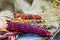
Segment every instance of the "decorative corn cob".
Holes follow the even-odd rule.
[[[2,40],[2,38],[0,38],[0,40]]]
[[[28,14],[24,14],[14,13],[14,17],[17,18],[19,18],[31,20],[35,19],[36,20],[40,20],[41,18],[41,16],[37,15]]]
[[[50,37],[51,36],[51,32],[48,31],[42,28],[38,27],[34,25],[27,24],[23,24],[18,22],[8,22],[7,25],[8,23],[7,28],[10,32],[11,31],[21,32],[26,33],[32,33],[37,34],[43,37]]]
[[[8,36],[8,40],[15,40],[15,36],[11,35],[13,36]]]
[[[11,32],[5,33],[1,32],[3,33],[0,33],[4,35],[0,35],[0,40],[2,40],[7,37],[8,37],[8,40],[15,40],[15,35],[12,33]]]
[[[40,20],[25,20],[21,19],[17,19],[15,20],[8,20],[11,22],[17,22],[29,24],[34,24],[39,23],[37,24],[42,23],[44,23]]]

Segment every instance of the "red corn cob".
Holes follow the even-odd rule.
[[[23,19],[29,19],[32,20],[30,19],[40,20],[41,18],[41,16],[37,15],[28,14],[24,14],[14,13],[14,17],[16,18],[20,18],[19,17]]]

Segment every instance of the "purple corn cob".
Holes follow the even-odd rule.
[[[8,22],[7,25],[8,23],[7,28],[9,31],[21,32],[26,33],[30,33],[37,34],[43,37],[50,37],[51,36],[51,32],[48,31],[42,28],[38,27],[37,27],[34,25],[26,24],[22,24],[18,22]]]

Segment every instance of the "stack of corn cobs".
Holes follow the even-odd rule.
[[[41,36],[43,37],[44,36],[44,37],[50,37],[51,36],[51,33],[44,29],[42,28],[40,28],[41,26],[43,26],[43,25],[46,26],[44,25],[44,21],[41,16],[38,15],[32,15],[32,14],[20,14],[20,13],[14,13],[14,19],[6,21],[8,22],[8,27],[10,25],[10,28],[12,26],[14,27],[12,24],[17,25],[17,22],[19,27],[19,24],[21,24],[20,28],[23,28],[24,25],[28,25],[25,27],[26,29],[23,29],[23,30],[21,29],[20,30],[22,30],[22,32],[24,32],[23,30],[25,30],[25,31],[27,30],[27,31],[31,32],[33,30],[33,32],[32,33],[36,33],[36,34],[39,34],[40,33]],[[15,36],[14,33],[6,33],[5,35],[2,36],[8,36],[8,40],[15,40]],[[30,25],[31,27],[30,27],[31,28],[31,31],[28,30],[27,27],[29,28],[28,26]],[[34,31],[36,29],[38,30],[36,32]],[[2,40],[2,37],[0,37],[0,40]],[[43,32],[47,34],[43,34]],[[34,28],[32,29],[32,28]],[[41,30],[39,31],[39,30]],[[42,31],[44,31],[42,32]],[[23,26],[22,26],[23,25]],[[39,28],[38,28],[39,27]],[[12,28],[11,28],[12,29]],[[34,29],[34,30],[33,30]],[[28,32],[27,32],[28,33]],[[41,32],[41,33],[40,32]]]

